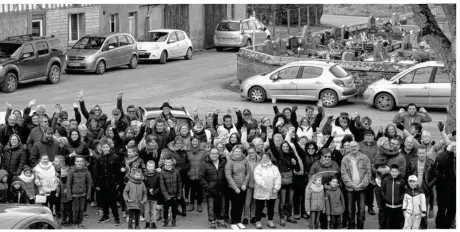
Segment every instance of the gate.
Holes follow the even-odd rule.
[[[183,30],[190,38],[189,16],[189,5],[187,4],[173,4],[169,5],[169,4],[165,6],[164,11],[164,28],[167,29],[174,29]]]
[[[213,38],[215,30],[220,21],[227,18],[227,5],[225,4],[204,4],[205,17],[204,18],[204,31],[205,35],[204,38],[204,48],[207,49],[212,48],[214,47]]]

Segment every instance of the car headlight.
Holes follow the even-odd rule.
[[[94,61],[95,57],[94,55],[92,55],[88,56],[85,60],[85,61],[90,62]]]

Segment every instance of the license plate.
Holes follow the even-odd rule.
[[[80,66],[80,63],[69,63],[68,66],[76,67]]]
[[[139,55],[144,55],[146,53],[143,51],[139,51]]]

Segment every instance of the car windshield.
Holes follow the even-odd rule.
[[[165,42],[169,34],[168,32],[149,32],[145,34],[137,41],[142,42]]]
[[[236,22],[222,22],[218,25],[217,30],[218,31],[240,31],[240,23]]]
[[[21,45],[22,44],[10,43],[0,43],[0,58],[8,58],[17,57],[19,53]]]
[[[330,71],[335,77],[340,78],[344,78],[348,76],[349,75],[342,67],[338,65],[335,65],[330,68]]]
[[[100,49],[104,42],[106,38],[102,37],[84,37],[78,41],[73,47],[75,49]]]

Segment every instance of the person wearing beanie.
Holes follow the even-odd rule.
[[[402,208],[404,213],[404,225],[403,229],[419,229],[421,221],[421,219],[426,217],[427,207],[425,195],[421,189],[420,189],[418,177],[414,175],[410,175],[408,179],[408,183],[410,188],[404,195],[403,206]]]
[[[8,201],[8,190],[9,192],[8,185],[8,174],[5,170],[1,169],[0,170],[0,203],[7,203]]]
[[[147,201],[147,191],[146,187],[144,183],[144,178],[142,174],[142,170],[137,168],[132,171],[130,176],[129,181],[125,187],[123,193],[123,198],[126,203],[127,208],[129,212],[128,229],[140,229],[139,223],[141,214],[141,211],[144,207],[144,205]],[[134,223],[134,228],[132,227]]]
[[[25,165],[24,164],[22,174],[18,177],[22,182],[22,187],[25,191],[31,205],[35,203],[35,197],[38,192],[38,190],[34,180],[35,176],[32,170],[29,166]]]
[[[62,155],[66,156],[68,154],[62,154],[63,152],[59,143],[59,142],[55,141],[53,137],[53,130],[51,127],[47,127],[44,129],[44,133],[41,140],[33,146],[31,150],[30,151],[29,163],[34,167],[39,163],[39,159],[42,155],[47,154],[49,158],[49,161],[53,162],[54,161],[54,157],[58,155]]]
[[[22,187],[20,178],[16,176],[14,178],[13,176],[12,182],[9,193],[8,194],[8,201],[9,203],[18,204],[28,204],[29,202],[29,200],[25,191]]]
[[[116,108],[112,110],[112,116],[110,120],[106,121],[105,125],[102,127],[105,129],[111,126],[115,127],[118,131],[123,132],[127,129],[130,124],[127,120],[126,118],[122,118],[122,115],[120,110]]]
[[[358,143],[360,148],[360,152],[366,155],[369,159],[371,163],[371,167],[374,166],[375,158],[378,152],[378,146],[375,140],[375,134],[373,130],[369,128],[366,129],[365,128],[362,134],[363,134],[364,140]],[[373,210],[374,192],[375,182],[373,178],[371,178],[370,183],[366,189],[365,192],[365,199],[366,199],[365,203],[368,208],[368,213],[371,215],[375,215],[374,208]],[[374,176],[374,173],[372,173],[372,176]]]

